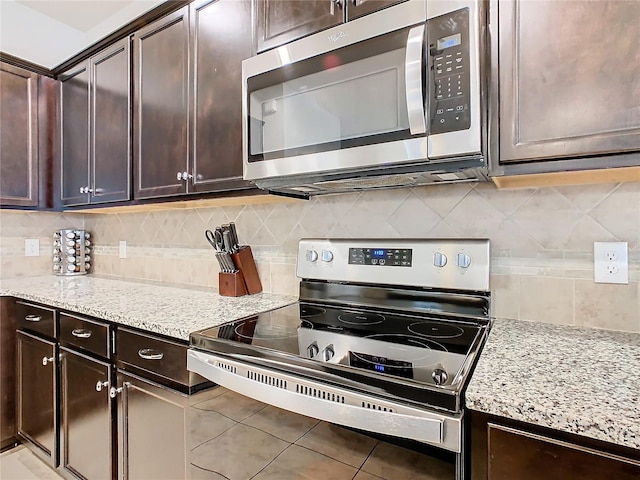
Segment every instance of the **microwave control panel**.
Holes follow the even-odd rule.
[[[435,134],[461,130],[470,128],[470,71],[469,48],[469,8],[465,8],[428,20],[427,29],[428,55],[430,72],[430,133]]]

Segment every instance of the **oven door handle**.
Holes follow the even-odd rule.
[[[426,133],[426,123],[423,90],[423,61],[424,39],[425,25],[423,24],[409,29],[406,47],[405,62],[405,89],[407,110],[410,133],[414,135]]]
[[[461,452],[461,417],[448,416],[407,406],[396,404],[384,411],[383,403],[388,407],[390,403],[345,390],[278,372],[218,356],[214,354],[189,349],[187,356],[187,369],[198,374],[219,385],[240,394],[274,406],[332,423],[384,434],[411,439],[437,446],[457,453]]]

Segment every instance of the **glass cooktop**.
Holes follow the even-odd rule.
[[[259,350],[279,352],[330,364],[338,364],[375,373],[405,378],[436,385],[450,385],[461,368],[470,349],[483,328],[470,322],[431,317],[404,315],[376,310],[331,307],[324,305],[300,302],[291,305],[200,332],[196,335],[249,346]]]

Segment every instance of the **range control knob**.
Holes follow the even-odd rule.
[[[323,350],[322,354],[323,358],[324,361],[328,361],[332,359],[333,358],[335,354],[334,350],[333,345],[329,345]]]
[[[446,255],[440,252],[435,252],[433,258],[433,262],[434,266],[439,267],[441,267],[440,268],[445,266],[447,262],[447,258]]]
[[[448,376],[446,371],[440,366],[439,366],[434,369],[432,373],[432,377],[436,385],[443,385],[447,380]]]
[[[307,355],[310,359],[311,358],[315,357],[318,353],[319,352],[319,348],[316,342],[314,342],[307,347]]]
[[[457,254],[456,259],[456,265],[462,268],[467,268],[469,267],[471,262],[471,257],[467,254],[461,252]]]
[[[316,262],[318,258],[318,254],[317,251],[313,250],[307,250],[306,253],[306,260],[310,262]]]
[[[323,249],[321,258],[323,262],[330,262],[333,260],[334,256],[332,252],[328,250],[324,250]]]

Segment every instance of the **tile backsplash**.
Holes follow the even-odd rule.
[[[69,226],[86,229],[93,234],[95,273],[106,277],[146,280],[216,288],[218,267],[211,248],[204,237],[204,230],[229,221],[236,222],[241,242],[252,246],[265,292],[298,295],[295,268],[298,239],[305,237],[395,238],[428,237],[481,237],[491,239],[491,287],[494,316],[633,331],[640,331],[640,183],[607,184],[510,190],[497,190],[491,182],[406,188],[319,197],[300,202],[110,214],[32,213],[0,213],[0,228],[3,277],[50,273],[50,243],[53,230]],[[627,241],[629,246],[629,285],[603,285],[593,283],[593,241]],[[24,238],[41,238],[41,251],[47,262],[24,264]],[[118,243],[121,239],[127,241],[127,259],[118,258]]]

